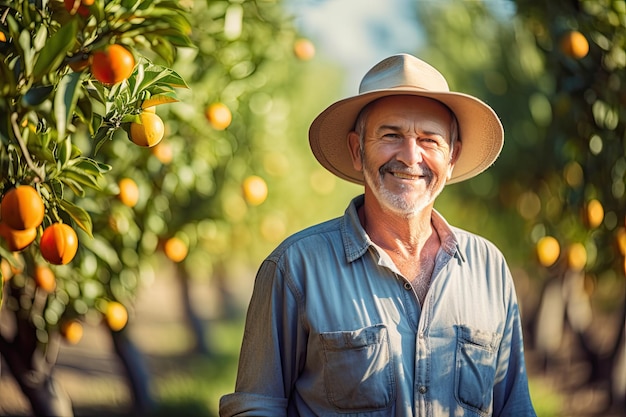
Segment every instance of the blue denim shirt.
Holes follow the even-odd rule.
[[[510,272],[501,252],[485,239],[448,225],[438,213],[433,212],[433,223],[442,241],[430,289],[422,308],[411,286],[382,250],[377,249],[360,224],[356,208],[363,203],[363,195],[352,200],[344,216],[304,230],[285,240],[260,266],[248,312],[241,352],[235,393],[223,396],[220,402],[220,416],[516,416],[536,416],[529,396],[518,305]]]

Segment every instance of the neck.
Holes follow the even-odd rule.
[[[384,208],[373,198],[368,199],[366,194],[364,205],[359,210],[360,222],[374,243],[387,251],[391,251],[401,255],[407,255],[414,256],[422,253],[423,248],[430,244],[438,246],[439,242],[438,236],[433,227],[431,221],[433,207],[430,205],[420,212],[409,215],[403,215]]]

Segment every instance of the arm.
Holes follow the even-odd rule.
[[[508,283],[505,287],[509,293],[504,295],[507,305],[507,314],[503,337],[500,347],[494,391],[494,416],[536,417],[536,415],[530,398],[524,354],[523,338],[519,308],[513,284],[513,280],[507,267],[503,268]]]
[[[297,350],[300,346],[305,348],[304,335],[298,323],[299,313],[295,296],[288,286],[284,277],[274,261],[265,261],[258,271],[252,296],[248,310],[239,362],[235,393],[224,396],[220,402],[220,416],[269,416],[274,417],[287,415],[288,400],[298,374],[298,364],[305,352]]]

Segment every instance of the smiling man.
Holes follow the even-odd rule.
[[[384,59],[364,76],[357,95],[330,105],[313,121],[309,134],[312,151],[322,165],[343,179],[364,185],[364,194],[353,199],[343,216],[292,235],[270,254],[259,269],[247,317],[235,392],[222,397],[219,416],[535,416],[528,392],[519,310],[510,271],[499,249],[483,238],[448,224],[432,206],[445,185],[476,176],[495,161],[503,145],[503,128],[495,112],[482,101],[464,93],[450,92],[444,77],[432,66],[412,56],[403,54]]]

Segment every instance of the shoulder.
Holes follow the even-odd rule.
[[[479,257],[481,259],[489,258],[491,260],[499,261],[505,263],[504,256],[498,247],[493,242],[482,236],[457,227],[451,226],[451,229],[456,237],[459,249],[464,256],[471,258]]]
[[[268,260],[278,261],[288,253],[292,254],[300,252],[306,253],[311,256],[312,250],[322,250],[325,248],[341,245],[341,230],[343,218],[339,217],[314,225],[295,233],[287,238],[275,248],[268,257]]]

